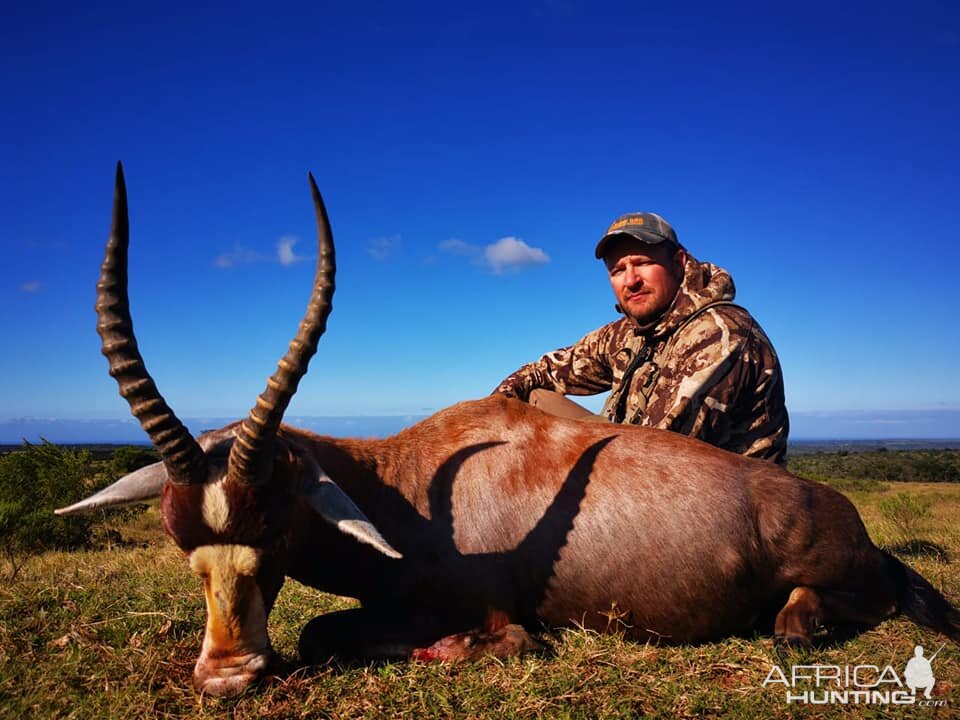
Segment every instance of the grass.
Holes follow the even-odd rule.
[[[960,648],[949,643],[934,663],[935,698],[949,701],[942,708],[785,705],[782,687],[760,687],[776,660],[769,637],[734,639],[694,646],[671,647],[640,644],[580,630],[567,630],[546,637],[555,654],[447,667],[400,662],[353,668],[327,666],[296,669],[296,642],[301,625],[318,613],[350,606],[353,601],[328,595],[292,582],[285,584],[269,622],[275,648],[290,664],[291,671],[236,699],[220,700],[197,696],[191,688],[191,672],[201,644],[205,615],[199,584],[178,550],[160,534],[156,507],[125,521],[118,528],[125,539],[137,543],[106,550],[66,553],[50,552],[30,560],[15,582],[0,587],[0,718],[492,718],[723,717],[740,718],[901,717],[960,717]],[[960,485],[897,483],[894,488],[878,483],[848,491],[876,541],[895,541],[879,508],[882,499],[904,491],[930,501],[924,541],[946,549],[948,558],[960,555]],[[891,664],[900,674],[916,643],[933,652],[945,638],[897,618],[848,641],[826,645],[798,658],[809,664]],[[956,603],[960,603],[960,569],[934,553],[903,557]]]

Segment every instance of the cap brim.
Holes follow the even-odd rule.
[[[598,243],[595,249],[595,258],[601,259],[608,244],[615,239],[623,237],[628,237],[636,239],[649,244],[657,244],[668,241],[668,237],[638,229],[621,229],[603,236]]]

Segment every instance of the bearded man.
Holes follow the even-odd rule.
[[[595,248],[595,258],[603,260],[622,317],[594,331],[572,345],[548,353],[505,378],[494,391],[526,401],[554,414],[581,419],[635,424],[680,432],[736,453],[784,464],[789,424],[780,365],[769,339],[748,311],[733,303],[735,287],[729,272],[715,265],[697,260],[680,244],[673,228],[657,213],[643,212],[622,215],[608,229]],[[599,417],[564,396],[597,394],[611,391]]]

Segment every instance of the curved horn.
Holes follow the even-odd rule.
[[[268,379],[266,388],[238,429],[229,457],[229,475],[236,480],[257,484],[266,480],[270,473],[273,459],[273,442],[284,413],[317,348],[317,344],[326,327],[326,321],[332,308],[332,298],[334,291],[335,257],[332,235],[326,210],[313,176],[309,176],[317,223],[319,252],[313,288],[306,313],[286,354],[279,362],[276,372]]]
[[[203,451],[166,403],[146,369],[134,335],[127,291],[127,259],[129,239],[129,227],[126,192],[122,164],[117,164],[112,226],[98,283],[96,309],[98,317],[97,329],[102,341],[102,351],[109,363],[110,375],[116,379],[121,395],[127,400],[132,412],[157,449],[168,471],[170,481],[180,485],[204,482],[207,478],[206,461]]]

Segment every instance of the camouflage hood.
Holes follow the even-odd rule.
[[[641,327],[625,315],[587,334],[574,344],[545,354],[538,361],[525,365],[503,380],[495,391],[527,401],[533,389],[543,389],[570,395],[587,395],[611,391],[601,414],[610,420],[669,430],[698,438],[722,448],[749,456],[784,464],[789,423],[784,400],[782,373],[775,351],[760,327],[747,311],[731,302],[736,292],[729,272],[715,265],[701,262],[687,254],[681,285],[671,305],[655,323]]]
[[[658,320],[648,325],[637,325],[643,334],[655,337],[668,334],[674,330],[696,311],[703,307],[719,301],[732,301],[735,296],[735,286],[731,275],[724,269],[711,263],[700,262],[681,246],[686,254],[683,279],[673,302]]]

